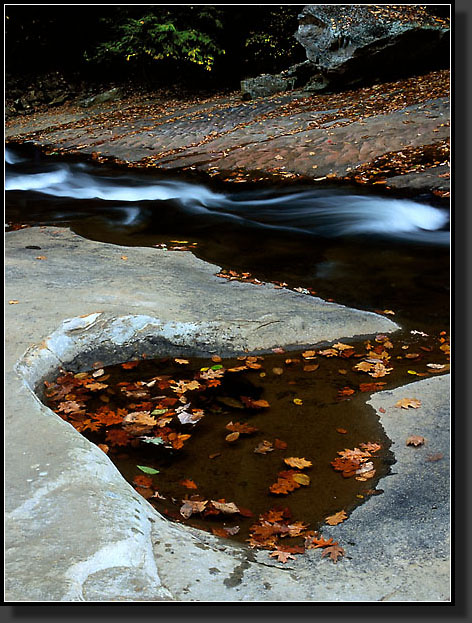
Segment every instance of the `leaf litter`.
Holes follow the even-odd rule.
[[[393,344],[387,336],[380,335],[361,344],[335,343],[326,348],[309,348],[288,358],[283,348],[265,356],[245,354],[227,361],[216,354],[206,361],[185,356],[152,360],[145,357],[106,368],[98,361],[93,370],[86,372],[61,371],[55,381],[45,381],[44,397],[48,406],[107,453],[140,494],[171,520],[185,522],[224,538],[232,538],[258,549],[268,549],[277,562],[286,563],[307,550],[318,549],[335,564],[345,555],[344,549],[331,538],[326,539],[319,532],[323,524],[334,526],[347,520],[351,510],[364,499],[382,492],[375,488],[379,479],[388,472],[389,442],[378,425],[359,418],[359,409],[368,394],[391,386],[405,380],[415,360],[418,374],[437,374],[448,370],[448,337],[431,338],[421,333],[408,336],[408,344]],[[359,382],[359,375],[375,373],[387,377],[384,382]],[[404,398],[394,405],[405,409],[421,407],[418,399]],[[405,356],[411,342],[413,353],[421,352],[434,361]],[[420,446],[426,442],[421,436],[409,436],[406,445]],[[340,374],[338,359],[351,360],[356,360]],[[426,457],[426,464],[443,458],[438,454]]]

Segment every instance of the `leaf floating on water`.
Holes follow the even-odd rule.
[[[288,444],[284,441],[277,438],[274,441],[274,447],[277,449],[283,450],[286,449]]]
[[[180,484],[185,487],[189,489],[196,489],[198,488],[194,481],[190,479],[185,479],[181,481],[180,480]]]
[[[312,462],[304,458],[292,457],[287,457],[289,458],[284,458],[284,462],[291,467],[293,467],[299,469],[303,469],[307,467],[311,467],[312,466]]]
[[[303,473],[297,473],[292,476],[293,480],[297,483],[304,486],[308,486],[310,484],[310,480],[309,476]]]
[[[232,502],[223,502],[219,501],[211,500],[211,504],[218,510],[226,514],[230,514],[239,513],[239,509],[237,505]]]
[[[271,452],[275,449],[274,448],[272,443],[266,440],[263,440],[258,444],[254,450],[254,453],[263,454],[268,454],[266,453]]]
[[[140,439],[145,443],[149,443],[155,445],[162,445],[166,442],[160,437],[141,437]]]
[[[298,406],[304,405],[303,404],[303,400],[299,398],[295,398],[294,400],[293,398],[293,403]]]
[[[155,469],[150,467],[137,465],[136,467],[145,473],[148,474],[154,475],[159,473],[159,470]]]
[[[180,513],[186,520],[194,513],[200,513],[204,511],[208,503],[208,500],[194,500],[184,499],[183,504],[180,509]]]
[[[305,365],[302,369],[306,372],[311,372],[316,370],[319,368],[319,364],[311,364],[309,365]]]
[[[140,362],[138,361],[133,361],[129,362],[126,362],[121,364],[121,367],[124,369],[130,369],[134,368],[139,365]]]
[[[226,441],[230,442],[230,443],[235,441],[239,438],[240,434],[240,433],[236,431],[227,435],[225,438]]]

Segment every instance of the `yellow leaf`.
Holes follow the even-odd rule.
[[[302,469],[306,467],[310,467],[312,466],[312,462],[304,458],[292,457],[287,457],[289,458],[284,458],[284,462],[288,465],[295,468]]]
[[[301,473],[292,475],[292,479],[296,482],[301,485],[308,486],[310,483],[310,479],[308,475]]]
[[[295,398],[294,400],[293,398],[293,403],[297,405],[302,405],[303,403],[304,402],[300,399],[299,398]]]

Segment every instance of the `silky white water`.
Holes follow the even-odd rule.
[[[106,177],[87,164],[66,163],[42,165],[40,173],[22,168],[23,160],[7,147],[5,156],[7,164],[4,187],[8,191],[32,191],[46,195],[74,200],[98,200],[109,202],[114,214],[114,222],[127,226],[147,222],[150,212],[162,210],[162,203],[171,200],[176,207],[176,215],[199,215],[211,221],[236,220],[248,226],[300,232],[325,237],[360,235],[395,237],[411,241],[445,244],[449,243],[449,232],[444,230],[450,220],[447,211],[414,200],[351,194],[342,191],[313,188],[276,194],[268,190],[254,190],[236,193],[219,193],[199,184],[170,180],[157,180],[150,183],[149,179],[127,172],[121,177]],[[62,211],[58,218],[65,218]]]

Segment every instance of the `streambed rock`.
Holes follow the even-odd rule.
[[[64,365],[86,366],[100,356],[116,363],[145,348],[155,352],[230,352],[314,339],[338,339],[360,332],[388,332],[397,328],[389,319],[316,300],[307,296],[265,286],[222,281],[213,275],[217,268],[184,253],[122,247],[88,241],[60,228],[33,228],[6,234],[6,297],[19,302],[7,306],[5,432],[7,496],[5,501],[6,595],[7,602],[113,602],[148,602],[395,601],[446,601],[450,600],[447,538],[447,498],[448,377],[429,379],[407,387],[423,404],[412,417],[393,406],[405,393],[405,387],[376,395],[373,405],[386,411],[383,417],[393,441],[403,447],[406,425],[428,437],[432,450],[444,451],[444,461],[428,468],[428,487],[424,487],[424,450],[409,447],[398,453],[396,474],[385,479],[384,495],[370,498],[346,523],[329,529],[329,535],[343,540],[348,555],[335,565],[312,550],[286,565],[278,564],[263,551],[257,552],[197,530],[168,522],[126,483],[106,455],[41,403],[35,391],[47,374],[52,374]],[[36,260],[37,246],[46,259]],[[418,487],[424,488],[419,506]]]

